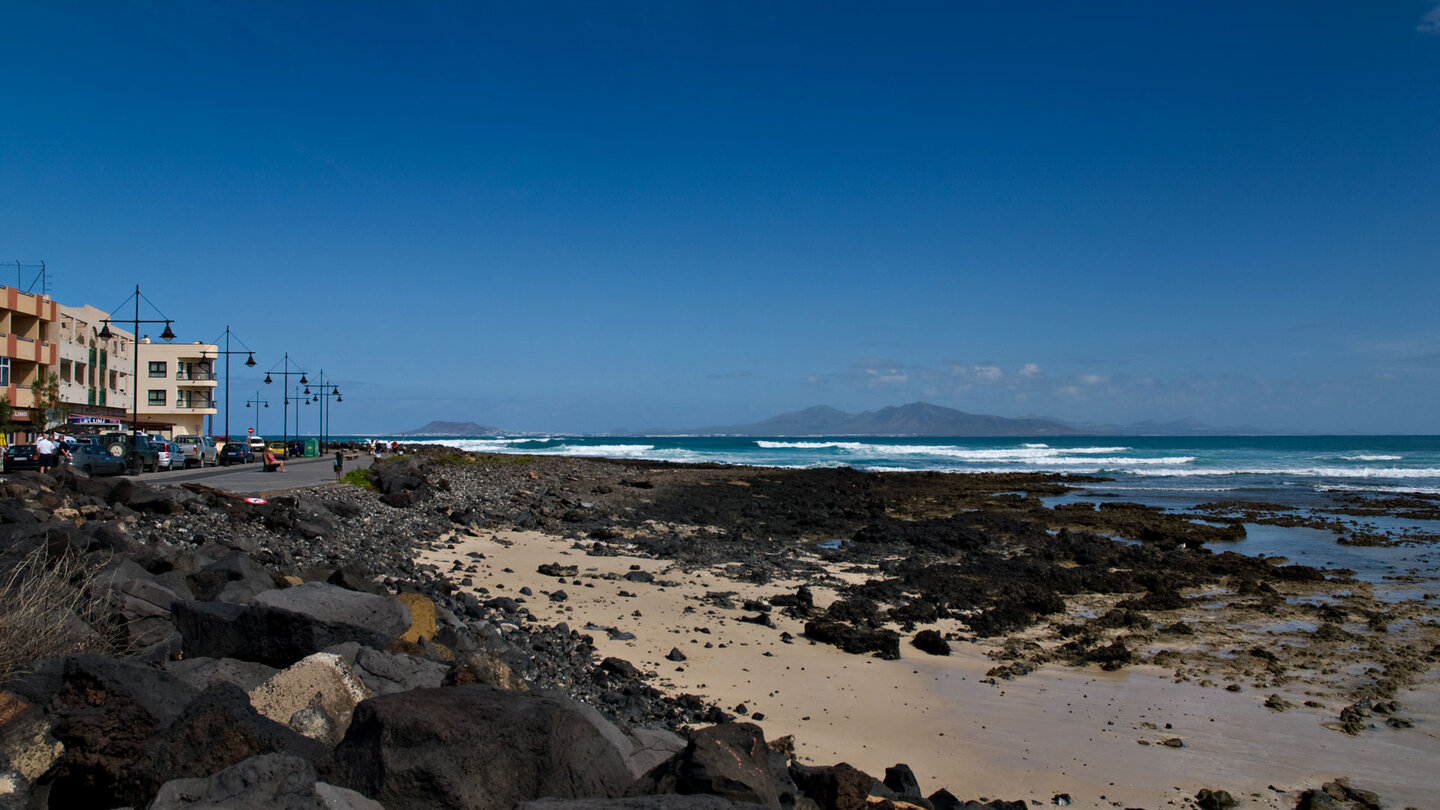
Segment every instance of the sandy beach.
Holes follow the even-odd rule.
[[[874,775],[901,761],[911,766],[926,793],[943,787],[960,796],[1017,799],[1050,804],[1054,796],[1067,793],[1076,807],[1151,807],[1182,803],[1202,788],[1224,788],[1248,806],[1293,808],[1298,789],[1344,775],[1381,795],[1389,807],[1433,806],[1431,769],[1440,756],[1440,682],[1429,675],[1399,696],[1414,727],[1347,735],[1325,727],[1339,708],[1330,697],[1306,707],[1307,686],[1301,679],[1275,690],[1296,706],[1284,712],[1266,708],[1253,688],[1175,677],[1175,670],[1152,665],[1132,666],[1113,672],[1050,663],[1011,681],[986,676],[995,664],[985,644],[952,642],[953,655],[938,658],[902,643],[900,661],[853,655],[803,638],[803,622],[772,612],[773,628],[741,620],[758,615],[743,603],[793,592],[800,581],[741,582],[725,566],[691,571],[646,555],[591,556],[588,543],[533,531],[457,532],[416,559],[482,596],[522,598],[537,623],[559,623],[591,636],[601,656],[617,656],[655,674],[665,691],[703,695],[744,719],[759,723],[770,741],[793,735],[797,760],[812,763],[848,762]],[[575,574],[558,577],[539,573],[545,565],[575,566]],[[823,608],[835,595],[815,588],[815,605]],[[845,578],[862,582],[869,573],[852,565]],[[654,575],[649,583],[624,578],[636,570]]]

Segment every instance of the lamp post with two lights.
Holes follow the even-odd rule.
[[[329,412],[333,405],[327,404],[332,397],[336,403],[344,401],[337,386],[332,383],[326,384],[324,377],[324,373],[322,368],[318,380],[319,392],[313,396],[311,402],[318,402],[320,407],[319,421],[320,431],[320,454],[324,455],[326,451],[326,440],[328,432],[328,422]],[[325,390],[328,384],[331,389],[329,392]]]
[[[134,301],[134,315],[131,319],[114,318],[114,309],[111,317],[102,319],[102,328],[97,336],[102,340],[110,340],[115,336],[108,327],[112,321],[133,326],[132,339],[133,344],[132,353],[133,366],[132,370],[131,395],[132,402],[131,437],[127,451],[127,465],[138,469],[140,463],[137,456],[138,434],[138,401],[140,396],[138,370],[139,328],[141,324],[164,324],[165,328],[160,337],[167,342],[173,341],[176,337],[171,328],[174,319],[165,318],[155,305],[141,293],[138,284],[133,295],[115,309],[125,306],[132,297]],[[161,315],[161,319],[140,319],[140,302],[142,298],[157,313]]]
[[[259,431],[260,417],[259,409],[261,405],[268,409],[269,405],[268,401],[261,399],[257,389],[254,399],[245,401],[246,407],[249,408],[254,405],[256,409],[255,418],[255,425],[253,435],[261,435]]]
[[[230,401],[230,378],[229,357],[233,354],[248,354],[247,359],[244,364],[248,367],[254,367],[256,363],[252,350],[236,337],[236,341],[245,349],[231,351],[230,344],[232,334],[228,324],[223,335],[225,339],[225,347],[223,351],[217,349],[216,355],[225,356],[225,410],[224,431],[228,442],[230,431],[229,421]],[[208,359],[208,350],[202,352],[202,359]],[[210,435],[214,435],[212,413]],[[219,341],[218,336],[214,343],[218,348]]]
[[[282,405],[282,427],[285,452],[289,454],[289,444],[288,427],[289,385],[288,380],[289,376],[296,375],[300,377],[300,385],[308,385],[308,381],[303,370],[298,368],[291,370],[292,364],[286,352],[281,364],[277,364],[268,371],[264,382],[271,385],[273,381],[271,374],[276,373],[282,376],[282,391],[286,393]],[[278,372],[274,370],[279,366],[282,370]],[[298,429],[298,410],[297,412],[297,431]]]

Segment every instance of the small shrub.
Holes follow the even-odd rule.
[[[364,489],[372,489],[374,488],[370,473],[368,469],[352,469],[343,475],[342,482]]]

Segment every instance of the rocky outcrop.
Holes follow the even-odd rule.
[[[962,517],[894,517],[912,486],[925,495],[973,486],[925,476],[871,477],[851,470],[755,472],[740,486],[712,486],[705,476],[728,482],[739,473],[703,468],[664,470],[551,458],[512,470],[407,457],[376,472],[386,494],[343,487],[275,497],[262,506],[204,487],[157,489],[133,479],[92,479],[71,473],[6,475],[0,482],[0,558],[12,562],[38,550],[47,564],[73,560],[97,575],[72,588],[99,609],[64,619],[105,654],[56,653],[6,682],[0,709],[0,805],[23,807],[143,807],[296,806],[364,809],[417,806],[576,808],[771,807],[826,810],[872,806],[1011,808],[1015,801],[962,802],[942,788],[922,800],[915,775],[896,765],[881,782],[848,765],[800,766],[769,750],[757,726],[724,722],[726,714],[700,697],[666,697],[643,669],[614,657],[601,662],[587,633],[537,619],[539,599],[462,592],[412,559],[414,548],[441,541],[456,525],[542,528],[585,538],[591,553],[642,553],[699,565],[731,562],[741,578],[762,583],[793,570],[792,540],[813,549],[813,537],[853,538],[820,552],[827,560],[875,563],[882,576],[845,589],[823,614],[807,588],[744,608],[768,622],[772,606],[806,621],[810,637],[860,652],[899,656],[899,634],[942,618],[956,618],[976,634],[1003,633],[1055,612],[1066,594],[1147,594],[1068,633],[1074,661],[1121,667],[1131,647],[1108,631],[1150,624],[1153,613],[1185,604],[1179,590],[1229,577],[1259,600],[1274,596],[1266,581],[1315,580],[1322,572],[1229,554],[1193,554],[1190,546],[1213,539],[1141,508],[1021,512],[975,508]],[[1366,807],[1373,794],[1334,782],[1303,797],[1310,807]],[[1051,519],[1093,529],[1131,524],[1148,534],[1137,547],[1042,521]],[[949,647],[938,632],[921,630],[912,643],[934,655]],[[666,527],[725,525],[726,537],[682,536]],[[546,573],[572,580],[581,569],[557,564]],[[655,576],[637,569],[625,579],[646,587]],[[687,739],[659,726],[693,728]]]

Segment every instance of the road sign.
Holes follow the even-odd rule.
[[[255,434],[255,429],[253,428],[247,428],[247,433],[251,435]]]

